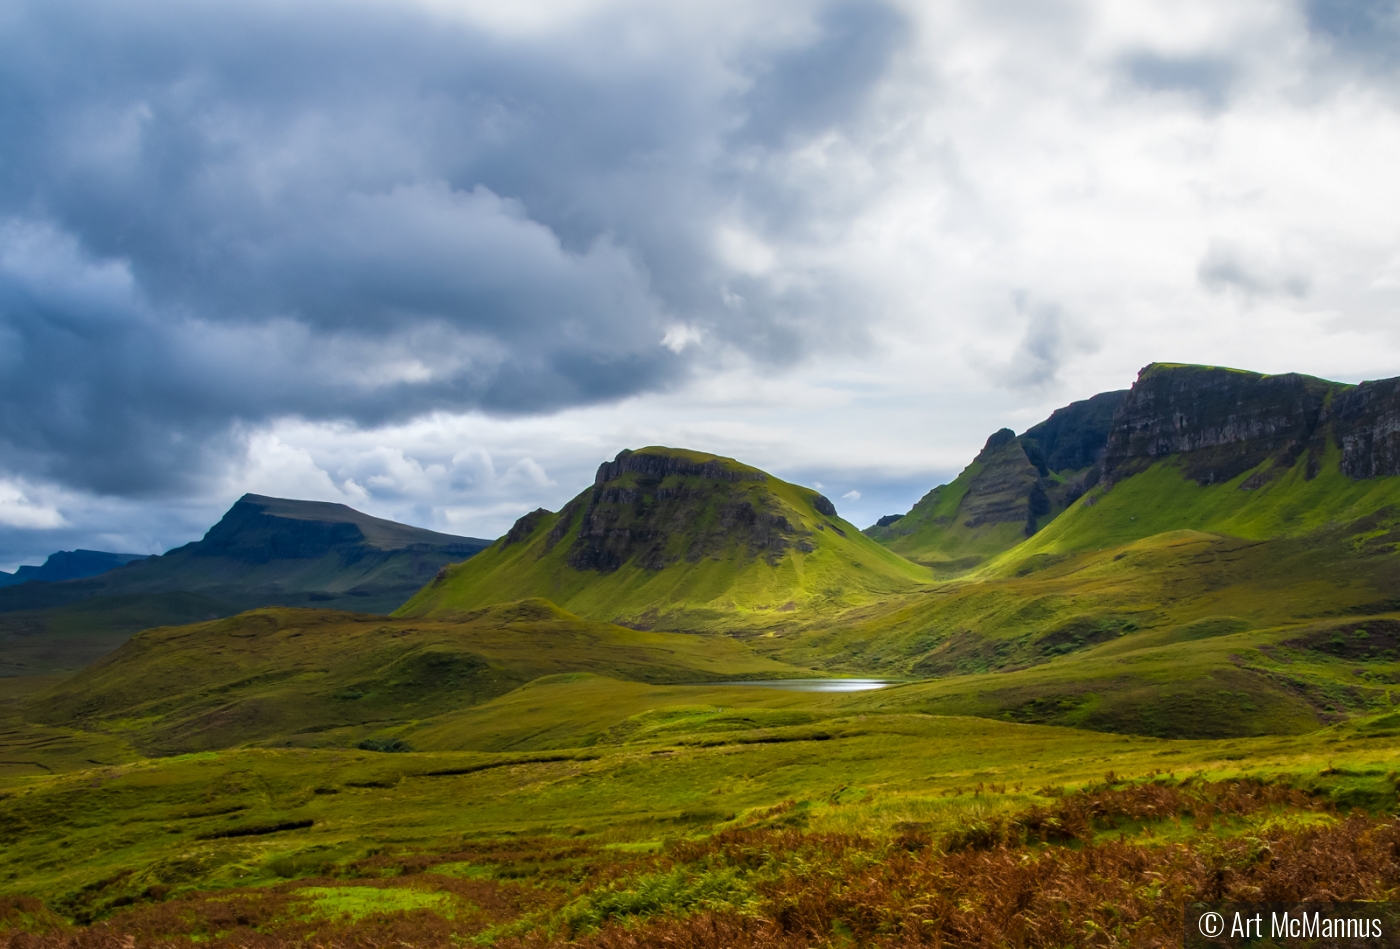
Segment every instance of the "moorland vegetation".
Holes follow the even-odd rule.
[[[997,432],[961,476],[863,532],[841,518],[826,497],[728,458],[658,446],[620,453],[560,512],[534,511],[478,555],[438,569],[390,616],[268,603],[240,615],[145,630],[80,672],[0,678],[0,945],[439,946],[1179,945],[1182,904],[1198,900],[1391,899],[1400,887],[1400,709],[1400,380],[1348,386],[1302,376],[1155,364],[1129,389],[1068,406],[1025,433]],[[888,688],[844,694],[767,689],[754,681],[850,675],[885,676]]]

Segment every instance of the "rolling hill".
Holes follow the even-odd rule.
[[[29,708],[30,719],[48,725],[114,733],[148,754],[167,754],[220,748],[262,741],[283,745],[332,747],[351,745],[372,732],[480,704],[541,677],[567,673],[594,673],[628,681],[669,683],[794,675],[801,670],[754,654],[734,639],[638,631],[582,619],[540,599],[493,606],[447,620],[398,620],[326,610],[267,608],[205,623],[144,631],[108,656],[39,697]]]
[[[48,583],[27,583],[0,589],[0,676],[77,669],[112,650],[139,629],[226,616],[262,606],[315,606],[385,614],[399,606],[447,564],[464,560],[489,545],[489,541],[443,534],[370,516],[339,504],[271,498],[249,494],[240,499],[199,541],[87,578]]]
[[[599,467],[594,483],[556,513],[540,509],[520,519],[504,537],[468,562],[450,567],[394,614],[403,617],[445,617],[495,603],[531,597],[544,597],[581,616],[638,627],[688,631],[752,629],[781,626],[920,589],[932,578],[928,571],[879,546],[838,516],[832,503],[813,490],[788,483],[732,459],[673,448],[652,447],[622,453]]]

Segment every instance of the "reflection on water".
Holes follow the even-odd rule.
[[[757,680],[743,680],[701,683],[696,685],[736,687],[757,687],[802,692],[852,692],[879,689],[896,683],[892,680],[878,679],[857,679],[812,678],[807,679]]]

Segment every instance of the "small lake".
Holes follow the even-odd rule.
[[[873,690],[896,684],[894,680],[849,678],[845,679],[824,678],[799,679],[763,680],[742,680],[700,683],[692,683],[697,686],[722,687],[744,687],[767,688],[787,691],[835,693]]]

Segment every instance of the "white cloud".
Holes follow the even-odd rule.
[[[26,530],[42,530],[67,526],[67,521],[56,508],[30,499],[30,490],[11,480],[0,480],[0,524]]]
[[[861,491],[853,489],[840,496],[846,500],[860,500],[862,496]]]

